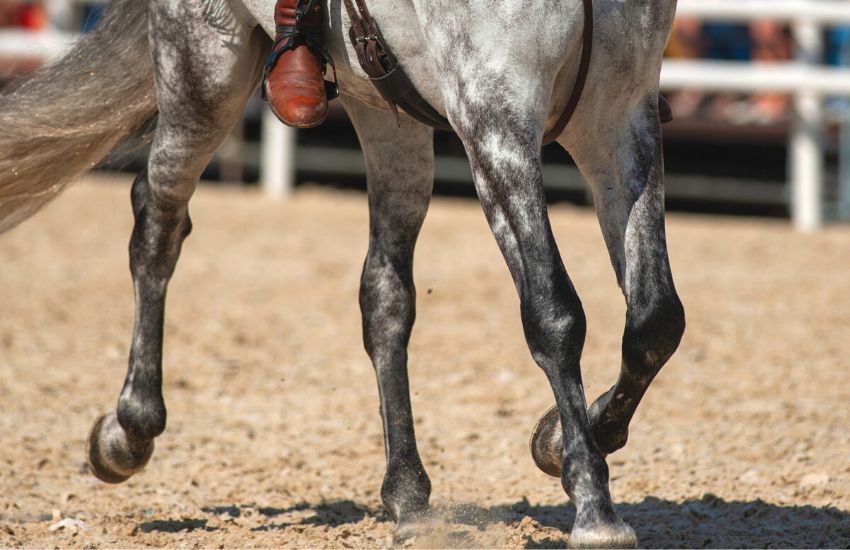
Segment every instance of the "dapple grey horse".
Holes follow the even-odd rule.
[[[423,97],[447,117],[466,149],[480,202],[517,287],[525,336],[533,358],[549,379],[557,406],[539,422],[535,442],[557,457],[547,470],[557,475],[578,510],[570,541],[573,546],[633,546],[636,534],[618,516],[610,499],[606,455],[625,445],[629,421],[649,384],[680,343],[685,317],[672,280],[665,243],[663,172],[657,95],[661,58],[674,16],[676,0],[595,0],[594,44],[588,81],[576,113],[556,141],[570,152],[589,183],[616,276],[627,303],[620,376],[614,386],[587,408],[579,366],[586,329],[582,306],[562,262],[550,226],[542,185],[540,151],[542,135],[557,120],[572,90],[581,53],[583,10],[580,0],[369,0],[370,9],[394,53]],[[165,430],[166,410],[160,387],[165,293],[185,238],[192,229],[187,207],[204,166],[231,129],[257,85],[273,31],[272,0],[112,0],[99,26],[59,62],[10,87],[0,98],[0,231],[14,227],[59,193],[77,175],[90,168],[127,137],[145,132],[153,137],[148,166],[131,187],[135,225],[129,246],[136,310],[127,376],[115,411],[98,419],[89,438],[89,461],[94,474],[107,482],[123,481],[145,466],[153,451],[153,439]],[[337,68],[342,100],[357,130],[366,157],[371,231],[360,295],[365,346],[377,373],[384,426],[387,467],[381,493],[388,514],[403,526],[428,509],[430,482],[418,454],[409,396],[406,349],[416,313],[412,267],[414,246],[429,205],[433,176],[432,130],[403,114],[398,122],[360,69],[347,36],[349,21],[338,0],[323,0],[326,16],[325,38]]]

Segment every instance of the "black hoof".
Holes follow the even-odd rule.
[[[107,483],[116,484],[127,480],[134,474],[143,469],[151,457],[154,449],[154,440],[142,441],[134,441],[129,439],[119,424],[115,413],[99,416],[89,434],[88,443],[87,464],[91,473],[100,480]]]
[[[563,436],[561,428],[559,414],[557,406],[552,406],[540,418],[534,428],[529,442],[531,454],[537,467],[546,474],[557,478],[561,478],[563,455]]]

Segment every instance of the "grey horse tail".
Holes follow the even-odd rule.
[[[76,177],[89,170],[105,158],[107,154],[128,137],[137,136],[152,128],[157,113],[147,27],[147,2],[142,0],[113,0],[107,7],[98,26],[80,39],[70,52],[58,61],[14,82],[0,93],[0,233],[7,231],[34,214],[67,187]]]

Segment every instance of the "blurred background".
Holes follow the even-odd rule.
[[[850,91],[850,2],[841,0],[680,0],[676,24],[668,47],[661,85],[673,108],[675,120],[664,127],[668,208],[673,209],[789,218],[800,230],[813,230],[825,224],[850,221],[850,111],[846,108]],[[333,102],[328,122],[315,129],[294,132],[275,121],[257,94],[248,105],[243,118],[204,175],[205,180],[230,185],[260,185],[270,196],[283,197],[301,182],[365,188],[364,169],[353,130],[339,102]],[[0,0],[0,81],[5,82],[50,60],[96,23],[104,3],[93,0]],[[471,178],[460,141],[449,133],[437,133],[437,193],[474,196]],[[587,203],[591,200],[569,155],[555,145],[544,149],[546,187],[551,199]],[[144,161],[144,154],[110,160],[105,168],[137,171]]]

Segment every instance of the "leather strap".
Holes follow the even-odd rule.
[[[380,39],[376,24],[363,0],[357,0],[357,9],[353,5],[352,0],[343,0],[352,23],[349,35],[354,45],[358,60],[361,66],[370,78],[379,78],[386,75],[388,68],[384,65],[394,63],[395,59],[391,59],[385,44]]]
[[[593,14],[593,0],[583,0],[584,17],[582,51],[579,67],[572,93],[563,111],[553,127],[543,135],[543,146],[553,142],[563,131],[571,119],[576,110],[584,88],[588,74],[592,50],[594,21]]]
[[[354,47],[359,63],[381,95],[386,101],[398,120],[398,111],[399,107],[412,117],[426,124],[439,129],[451,130],[450,122],[438,112],[417,92],[415,87],[399,65],[386,43],[364,0],[355,0],[357,8],[351,0],[343,0],[352,25],[349,31],[349,37]]]

